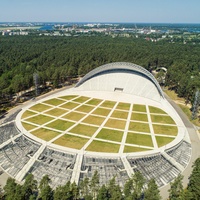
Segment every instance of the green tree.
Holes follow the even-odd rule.
[[[160,192],[156,183],[154,179],[151,179],[148,183],[147,187],[144,192],[144,200],[161,200]]]
[[[95,171],[90,182],[90,186],[93,198],[95,199],[96,198],[99,187],[99,175],[97,171]]]
[[[115,177],[113,177],[109,182],[108,187],[108,191],[109,199],[112,200],[119,200],[123,199],[123,198],[120,186],[116,184]]]
[[[182,183],[183,177],[180,173],[174,180],[171,184],[170,182],[169,197],[169,199],[172,200],[176,200],[181,199],[182,196],[184,191],[183,192],[183,187]]]
[[[40,193],[39,195],[42,200],[52,200],[53,198],[53,193],[52,189],[49,184],[50,184],[51,181],[49,177],[47,176],[49,175],[45,175],[41,180],[39,185]]]

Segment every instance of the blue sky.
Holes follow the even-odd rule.
[[[34,22],[135,22],[176,23],[200,23],[200,0],[0,0],[0,22],[25,22],[29,21]]]

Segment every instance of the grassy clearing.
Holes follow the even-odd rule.
[[[39,129],[38,129],[30,133],[32,134],[39,138],[40,138],[46,141],[49,141],[61,133],[54,131],[42,128],[41,128]]]
[[[168,114],[166,112],[159,108],[151,106],[149,106],[149,109],[150,113],[163,114]]]
[[[55,106],[57,106],[65,102],[65,101],[59,99],[53,98],[55,99],[49,99],[51,100],[44,101],[44,103],[49,104]]]
[[[158,147],[164,146],[165,145],[173,141],[175,139],[173,138],[158,136],[156,136],[156,139]]]
[[[79,121],[81,119],[86,115],[81,113],[75,112],[71,112],[66,115],[61,118],[63,118],[75,121]]]
[[[37,127],[37,126],[32,125],[24,122],[22,122],[23,127],[28,131],[33,129]]]
[[[187,116],[190,121],[195,125],[200,127],[200,120],[196,119],[195,120],[191,120],[192,114],[192,112],[191,112],[189,107],[185,105],[178,104],[178,105]]]
[[[86,150],[88,151],[101,152],[107,152],[114,153],[118,153],[120,145],[106,142],[99,141],[93,140],[91,144],[88,146]]]
[[[116,108],[117,109],[125,110],[129,110],[130,108],[130,104],[129,103],[125,103],[119,102]]]
[[[117,102],[110,101],[106,101],[108,100],[104,101],[101,105],[101,107],[113,108],[116,103]]]
[[[107,123],[104,125],[107,127],[121,129],[125,129],[126,121],[122,120],[114,119],[108,119]]]
[[[102,117],[89,115],[89,116],[82,121],[85,123],[97,125],[101,125],[105,119],[105,118]]]
[[[54,109],[48,111],[45,113],[53,116],[57,116],[55,117],[62,115],[68,111],[58,108],[54,108]]]
[[[55,144],[60,145],[66,147],[77,149],[81,149],[88,141],[88,139],[80,137],[70,135],[66,134],[62,136],[53,142]]]
[[[150,133],[150,131],[149,124],[145,123],[134,122],[130,122],[129,126],[129,130],[134,131],[143,132]]]
[[[152,139],[150,135],[141,134],[133,133],[128,133],[126,140],[126,143],[131,144],[135,144],[140,145],[153,147],[153,144]]]
[[[146,112],[146,106],[145,105],[135,104],[133,106],[133,111],[142,112]]]
[[[69,102],[65,104],[60,107],[67,109],[72,109],[78,106],[79,104],[71,102]]]
[[[178,128],[176,126],[172,126],[158,125],[153,124],[154,133],[156,134],[160,134],[169,135],[176,136],[178,132]]]
[[[78,96],[76,95],[67,95],[69,96],[64,96],[58,97],[63,99],[66,100],[70,100]]]
[[[163,91],[171,98],[171,99],[176,101],[185,102],[184,98],[182,98],[178,97],[178,96],[175,92],[174,90],[169,90],[167,89]]]
[[[54,118],[48,116],[42,115],[39,115],[32,117],[26,120],[26,121],[41,125],[46,123],[54,119]]]
[[[75,124],[72,122],[67,121],[59,119],[55,121],[52,122],[52,123],[45,125],[48,127],[59,130],[64,131],[73,125]]]
[[[135,120],[140,121],[148,122],[148,119],[147,114],[136,113],[132,113],[131,120]]]
[[[95,133],[98,128],[99,127],[88,126],[90,125],[77,124],[79,125],[76,126],[72,129],[69,131],[72,133],[88,136],[91,136]]]
[[[93,114],[105,116],[107,116],[110,112],[111,110],[110,109],[98,108],[91,114]]]
[[[34,111],[41,112],[42,112],[46,110],[51,108],[51,107],[40,103],[38,104],[37,104],[33,106],[30,108],[28,108]]]
[[[102,139],[114,141],[121,142],[122,138],[124,133],[121,131],[114,130],[108,129],[103,128],[102,130],[101,128],[101,130],[96,137]]]
[[[82,96],[80,97],[79,97],[73,100],[74,101],[80,103],[82,103],[91,98]]]
[[[148,149],[137,147],[129,146],[125,146],[124,149],[124,153],[138,152],[145,151],[150,150]]]
[[[87,104],[92,105],[97,105],[101,102],[103,101],[99,99],[94,99],[96,98],[92,99],[91,100],[87,102]]]
[[[82,112],[87,113],[94,109],[94,107],[85,105],[83,105],[75,110]]]
[[[23,113],[23,114],[21,118],[23,119],[31,116],[37,114],[37,113],[27,110]]]
[[[116,110],[112,113],[111,117],[118,118],[127,119],[128,115],[128,112],[125,112]]]
[[[151,118],[152,122],[158,123],[171,124],[175,124],[174,120],[169,116],[155,115],[151,115]]]

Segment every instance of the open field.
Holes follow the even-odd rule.
[[[148,122],[148,119],[147,114],[136,113],[132,112],[131,119],[131,120],[135,120],[140,121]]]
[[[97,116],[90,115],[82,121],[85,123],[97,125],[101,125],[105,119],[105,118]]]
[[[59,135],[60,133],[58,132],[43,128],[39,128],[41,129],[38,129],[34,131],[31,132],[31,134],[35,135],[37,137],[46,141],[49,141]]]
[[[34,111],[41,112],[45,111],[46,110],[51,108],[51,106],[49,106],[42,104],[38,103],[40,104],[37,104],[29,108],[30,109]]]
[[[65,101],[59,99],[53,98],[55,99],[49,99],[51,100],[44,101],[44,103],[49,104],[55,106],[57,106],[65,102]]]
[[[132,131],[143,132],[150,133],[150,131],[149,124],[145,123],[131,122],[130,122],[129,126],[129,130]]]
[[[50,110],[44,113],[47,114],[52,115],[53,116],[57,116],[55,117],[62,115],[67,112],[66,110],[58,108],[53,108],[55,109]]]
[[[132,108],[133,111],[142,112],[146,112],[146,106],[145,105],[135,104],[133,106],[133,110]]]
[[[22,124],[27,131],[40,138],[46,141],[48,141],[63,133],[65,134],[58,139],[53,143],[68,147],[77,149],[81,149],[88,140],[98,131],[97,134],[88,147],[85,148],[89,151],[108,152],[116,153],[119,151],[120,145],[124,145],[124,152],[126,153],[150,150],[154,148],[151,134],[141,134],[136,132],[146,133],[150,133],[150,126],[148,122],[148,116],[146,112],[146,105],[133,104],[133,109],[130,111],[131,104],[127,103],[110,101],[106,100],[102,103],[103,100],[81,96],[72,95],[55,98],[45,101],[48,104],[39,103],[33,106],[22,115],[23,120]],[[163,115],[164,111],[155,107],[149,106],[150,111],[157,114],[151,114],[152,124],[158,145],[160,147],[167,144],[173,140],[174,138],[167,137],[167,135],[176,136],[178,130],[176,126],[164,125],[167,124],[173,124],[175,123],[171,117],[167,115]],[[124,134],[128,134],[125,140],[125,144],[115,144],[112,142],[117,142],[121,143]],[[128,115],[131,114],[131,121],[127,121]],[[100,127],[104,120],[107,120],[104,126]],[[125,130],[126,124],[129,125],[128,130]],[[106,119],[106,118],[112,111],[110,118]],[[164,135],[164,137],[158,136],[158,134]],[[116,109],[112,108],[117,104]],[[38,128],[34,131],[30,131],[36,128]],[[147,148],[142,148],[141,146],[145,146]],[[101,142],[99,139],[105,140]],[[93,109],[94,110],[90,115],[90,113]],[[28,123],[28,122],[33,123],[33,125]],[[41,124],[44,127],[40,127]]]
[[[26,121],[40,125],[42,125],[54,119],[54,118],[47,116],[40,114],[42,115],[38,115],[27,119]]]
[[[166,114],[166,112],[159,108],[151,106],[149,106],[149,109],[150,113],[161,114]]]
[[[70,127],[74,125],[74,123],[72,122],[67,121],[59,119],[57,119],[57,120],[50,123],[46,125],[47,127],[55,129],[62,131],[64,131]]]
[[[107,127],[120,129],[124,129],[126,124],[126,121],[124,120],[112,119],[108,119],[108,120],[105,125]]]
[[[150,150],[150,149],[143,148],[130,146],[125,146],[124,149],[124,153],[138,152]]]
[[[175,124],[174,120],[169,116],[155,115],[151,115],[151,119],[153,123],[157,123],[170,124]]]
[[[79,121],[81,119],[85,116],[85,114],[76,112],[71,112],[66,115],[61,118],[63,118],[75,121]]]
[[[86,150],[88,151],[103,152],[118,153],[120,145],[111,143],[105,142],[94,140],[93,141],[89,146],[88,146]]]
[[[27,110],[23,113],[22,118],[23,119],[29,117],[33,115],[37,114],[37,113]]]
[[[176,136],[178,132],[178,130],[176,126],[171,126],[157,125],[153,124],[154,133],[156,134],[160,134],[167,135]]]
[[[135,144],[140,145],[153,147],[153,143],[152,140],[151,135],[140,134],[134,133],[129,133],[127,134],[126,143],[131,144]]]
[[[87,143],[88,139],[80,137],[70,135],[66,134],[62,136],[53,142],[55,144],[60,145],[66,147],[78,149],[80,149]]]
[[[175,139],[173,138],[168,137],[156,136],[156,139],[158,147],[161,147],[173,141]]]
[[[114,141],[121,142],[122,138],[124,133],[121,131],[114,130],[108,129],[103,128],[102,130],[101,128],[101,130],[96,137],[96,138],[100,138],[101,139]]]
[[[98,128],[97,127],[81,124],[79,124],[72,129],[69,131],[72,133],[83,135],[87,136],[91,136],[95,133]]]

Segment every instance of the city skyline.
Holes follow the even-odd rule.
[[[170,0],[166,1],[158,0],[151,0],[153,1],[145,0],[140,1],[136,0],[112,0],[108,1],[104,0],[100,1],[94,0],[84,0],[86,1],[78,0],[71,1],[67,0],[45,0],[41,1],[37,0],[27,0],[29,1],[21,0],[10,0],[1,2],[1,6],[0,21],[3,22],[103,22],[136,23],[200,23],[200,14],[199,9],[200,5],[200,1],[194,0],[189,1],[185,0],[175,0],[177,1]]]

